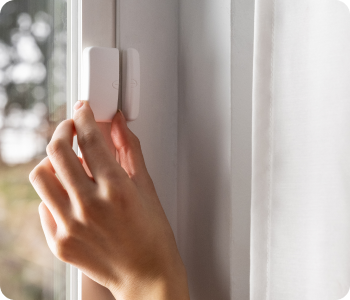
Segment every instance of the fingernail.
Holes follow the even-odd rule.
[[[76,102],[74,106],[74,110],[76,111],[80,109],[83,105],[84,104],[83,101],[80,100]]]
[[[121,109],[118,109],[117,113],[120,114],[121,114],[121,115],[125,120],[125,118]]]

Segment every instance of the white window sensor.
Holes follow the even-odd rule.
[[[82,100],[87,100],[90,104],[97,122],[111,122],[118,109],[119,81],[119,50],[114,48],[90,47],[85,49],[84,48],[83,59],[82,90]],[[132,121],[136,119],[139,113],[140,93],[140,59],[137,50],[129,48],[123,54],[122,102],[122,111],[127,121]]]
[[[115,48],[90,47],[84,49],[83,56],[82,92],[82,100],[88,100],[94,114],[96,122],[111,122],[118,109],[119,81],[119,50]]]
[[[140,102],[140,57],[138,51],[132,48],[129,48],[123,52],[123,65],[122,69],[123,73],[122,80],[122,110],[125,117],[127,121],[132,121],[136,120],[139,114]]]

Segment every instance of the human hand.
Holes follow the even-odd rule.
[[[62,122],[57,128],[47,149],[48,156],[30,173],[30,180],[43,202],[38,206],[43,229],[50,249],[58,258],[77,267],[93,280],[108,288],[117,299],[179,299],[184,300],[189,298],[186,272],[178,251],[173,233],[156,193],[153,183],[147,171],[138,139],[128,128],[122,113],[118,112],[112,122],[111,137],[119,155],[120,165],[109,151],[94,119],[92,111],[87,102],[80,101],[73,119]],[[92,175],[88,176],[77,156],[72,149],[73,138],[75,133],[85,161]],[[55,172],[61,181],[56,178]]]

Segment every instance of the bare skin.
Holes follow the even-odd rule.
[[[73,120],[64,121],[57,128],[47,149],[48,156],[30,173],[30,180],[42,200],[39,211],[43,229],[50,249],[58,258],[77,267],[93,280],[109,289],[117,300],[164,300],[190,299],[188,289],[186,271],[178,251],[173,233],[159,200],[152,181],[147,171],[138,138],[128,129],[125,119],[121,112],[117,113],[112,122],[111,137],[119,155],[120,163],[113,157],[100,133],[88,103],[81,100],[77,105]],[[92,176],[88,176],[77,156],[72,149],[73,137],[77,135],[79,145]]]

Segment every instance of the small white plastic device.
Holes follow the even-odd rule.
[[[119,51],[115,48],[91,47],[84,49],[83,56],[82,91],[82,100],[87,100],[90,104],[97,122],[111,122],[118,109],[119,81]],[[135,121],[139,114],[140,100],[140,57],[138,51],[132,48],[123,51],[122,101],[122,111],[127,121]]]
[[[122,83],[122,110],[125,117],[127,121],[135,121],[139,114],[140,104],[140,57],[137,49],[129,48],[123,52],[123,65],[122,72],[123,70]]]
[[[114,48],[90,47],[83,50],[83,58],[82,87],[82,100],[88,100],[94,114],[96,122],[111,122],[118,109],[119,81],[119,49]]]

